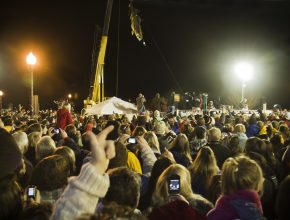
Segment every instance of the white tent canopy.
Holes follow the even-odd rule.
[[[118,114],[133,114],[138,113],[137,108],[134,104],[124,101],[122,99],[115,97],[111,97],[113,98],[110,98],[105,101],[94,105],[88,109],[87,109],[85,114],[92,115],[108,115],[117,113]]]

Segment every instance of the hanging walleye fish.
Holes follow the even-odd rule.
[[[131,23],[131,27],[132,31],[131,32],[133,36],[134,34],[139,41],[143,41],[143,45],[146,46],[145,41],[143,39],[143,35],[141,25],[141,19],[139,15],[138,14],[139,10],[133,7],[133,5],[132,0],[130,0],[129,9]]]

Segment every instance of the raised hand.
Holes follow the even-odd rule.
[[[138,142],[139,150],[142,151],[146,149],[146,148],[150,148],[149,144],[148,143],[144,138],[145,137],[140,136],[136,136],[137,144]]]
[[[109,126],[106,128],[96,136],[93,132],[88,132],[91,144],[91,150],[93,158],[91,162],[96,168],[99,173],[99,174],[103,174],[107,170],[109,162],[109,160],[115,157],[115,146],[114,141],[110,140],[106,140],[107,136],[112,130],[113,132],[114,126]]]

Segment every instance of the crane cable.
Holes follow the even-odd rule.
[[[149,29],[149,32],[151,36],[151,38],[154,44],[157,49],[158,52],[162,59],[170,74],[172,78],[176,84],[179,90],[183,93],[183,90],[175,76],[175,75],[166,58],[160,48],[151,31]]]

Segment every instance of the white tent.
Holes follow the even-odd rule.
[[[94,105],[88,109],[87,109],[85,114],[92,115],[108,115],[116,113],[119,114],[133,114],[138,113],[137,108],[134,104],[124,101],[122,99],[115,97],[111,97],[113,98],[110,98],[105,101]]]

